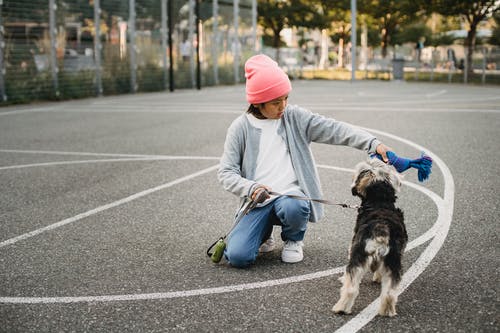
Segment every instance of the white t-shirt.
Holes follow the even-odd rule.
[[[261,129],[261,135],[255,173],[255,181],[260,184],[268,186],[274,191],[284,194],[300,189],[296,175],[292,165],[290,155],[284,140],[277,132],[281,121],[280,119],[259,119],[251,114],[247,114],[248,119],[254,127]]]

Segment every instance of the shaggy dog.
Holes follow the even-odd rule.
[[[372,158],[366,162],[359,163],[355,168],[354,181],[352,185],[352,194],[361,198],[361,206],[358,210],[358,214],[353,237],[349,252],[349,261],[344,276],[340,279],[343,284],[340,291],[340,298],[333,308],[333,312],[340,314],[350,314],[355,300],[359,293],[359,285],[365,272],[369,269],[374,273],[372,280],[381,284],[381,289],[379,315],[386,316],[396,316],[396,310],[397,294],[396,290],[401,279],[402,271],[401,259],[408,239],[402,210],[395,207],[396,193],[400,189],[402,177],[393,166],[385,164],[376,158]]]

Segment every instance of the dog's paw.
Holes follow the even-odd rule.
[[[392,317],[396,316],[396,300],[394,297],[388,296],[389,297],[384,297],[382,298],[379,310],[379,315],[382,316]]]
[[[339,302],[333,306],[332,311],[336,314],[343,315],[347,315],[351,314],[351,310],[349,309],[345,309],[345,308],[342,304],[338,304],[341,302]]]
[[[380,309],[379,311],[379,315],[382,316],[389,317],[393,317],[397,315],[396,311],[393,309],[386,308],[384,309]]]

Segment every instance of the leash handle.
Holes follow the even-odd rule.
[[[207,254],[214,263],[218,263],[221,261],[226,245],[225,240],[225,236],[220,238],[210,246],[207,250]]]
[[[268,192],[264,190],[258,196],[255,200],[251,200],[245,203],[241,209],[236,217],[232,227],[225,235],[210,245],[206,252],[207,256],[211,258],[214,263],[218,263],[222,258],[226,246],[225,239],[232,231],[245,215],[246,215],[259,203],[265,201],[266,197],[268,196]]]

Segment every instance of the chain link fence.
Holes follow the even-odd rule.
[[[1,103],[19,103],[37,100],[63,99],[116,94],[191,88],[219,84],[230,84],[243,81],[243,60],[257,50],[256,25],[256,1],[248,0],[77,0],[70,1],[53,0],[0,0],[0,93]]]
[[[313,31],[310,44],[306,48],[289,47],[278,50],[262,47],[260,36],[263,31],[257,31],[257,0],[0,0],[0,104],[21,103],[39,100],[54,100],[140,92],[159,91],[244,82],[243,60],[261,51],[275,58],[292,78],[350,79],[350,46],[339,47],[325,40],[324,34]],[[472,71],[466,69],[465,58],[466,50],[460,45],[429,47],[417,50],[413,44],[390,50],[385,58],[381,57],[380,50],[357,47],[357,79],[388,79],[495,84],[500,84],[500,47],[486,45],[477,46],[472,57]]]
[[[418,50],[411,45],[400,46],[390,50],[385,59],[375,52],[370,52],[366,63],[360,63],[358,67],[363,73],[363,78],[370,78],[403,79],[409,81],[433,81],[458,83],[500,84],[500,47],[490,45],[477,45],[472,53],[472,68],[467,68],[466,56],[469,50],[462,45],[454,44],[454,45],[426,47]]]

